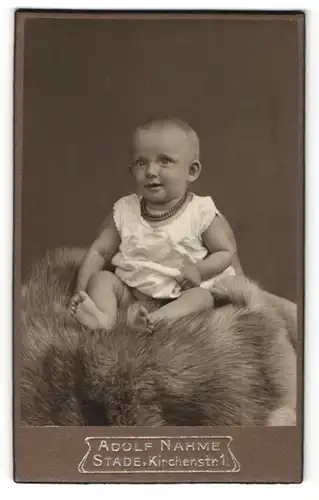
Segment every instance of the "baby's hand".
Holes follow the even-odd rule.
[[[180,285],[183,290],[184,290],[199,286],[202,280],[201,275],[197,267],[190,259],[185,257],[184,262],[180,270],[180,274],[175,278]]]

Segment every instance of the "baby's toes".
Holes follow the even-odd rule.
[[[155,321],[154,323],[154,320],[151,315],[148,315],[147,318],[148,324],[153,325],[154,325]]]
[[[147,320],[148,318],[148,314],[149,316],[148,310],[144,307],[146,306],[140,306],[140,308],[138,312],[140,318]]]
[[[80,298],[79,294],[77,294],[73,296],[70,300],[70,307],[75,306],[76,306],[81,302],[81,298]]]
[[[147,322],[146,325],[148,330],[153,331],[155,323],[153,319],[152,318],[148,316],[147,318]]]
[[[69,311],[71,315],[75,315],[77,310],[77,306],[73,305],[74,306],[69,307]]]
[[[81,300],[76,300],[72,299],[69,306],[69,311],[73,313],[74,314],[76,313],[80,305],[83,301]]]
[[[79,303],[74,300],[72,300],[69,305],[69,310],[73,310],[76,309]]]
[[[152,333],[154,329],[154,322],[151,321],[150,323],[148,320],[146,327],[146,332],[148,333]]]

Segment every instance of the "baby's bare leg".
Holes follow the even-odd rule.
[[[157,310],[149,314],[150,320],[154,323],[162,319],[167,318],[174,320],[177,320],[185,316],[186,314],[198,312],[213,307],[214,301],[212,294],[208,290],[198,287],[184,291],[176,300],[175,300],[163,306]]]
[[[101,271],[92,277],[88,283],[87,292],[79,292],[79,301],[76,305],[71,305],[71,312],[74,316],[82,325],[92,329],[96,329],[100,328],[107,329],[112,329],[117,321],[117,313],[118,307],[123,307],[127,306],[134,301],[133,297],[128,287],[115,275],[108,271]]]

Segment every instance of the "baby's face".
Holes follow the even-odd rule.
[[[186,134],[176,126],[169,124],[163,127],[154,126],[146,130],[139,130],[135,135],[133,141],[133,154],[131,170],[137,185],[138,194],[142,196],[148,201],[156,203],[165,203],[181,197],[185,192],[189,183],[195,180],[200,175],[193,172],[194,161],[194,151]]]

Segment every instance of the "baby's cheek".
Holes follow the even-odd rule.
[[[137,184],[141,184],[143,181],[144,177],[144,173],[142,171],[138,171],[133,173],[133,177],[135,181]]]

